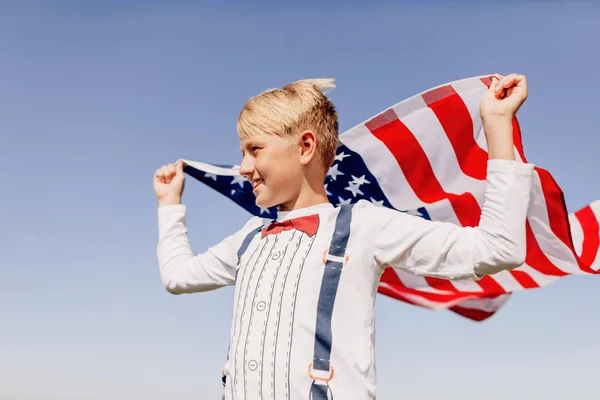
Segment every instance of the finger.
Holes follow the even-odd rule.
[[[178,175],[183,174],[183,169],[184,165],[183,161],[179,160],[176,164],[176,171]]]
[[[164,183],[169,183],[171,180],[172,176],[170,172],[169,173],[169,169],[168,165],[166,165],[161,168],[161,175],[162,173]]]
[[[167,178],[162,168],[161,168],[156,172],[155,176],[157,181],[161,183],[167,183]]]
[[[523,75],[516,74],[515,77],[514,83],[516,86],[525,87],[527,86],[527,81],[525,76]]]
[[[498,82],[503,76],[499,74],[492,74],[494,75],[490,76],[490,83],[489,90],[493,91],[494,93],[497,84]]]
[[[172,164],[168,164],[167,166],[168,174],[172,176],[176,174],[176,169],[174,165]]]
[[[512,78],[512,74],[504,77],[497,82],[494,93],[498,96],[503,97],[505,94],[505,89],[511,87]]]
[[[508,75],[502,79],[500,80],[499,85],[502,88],[506,89],[511,87],[514,85],[515,81],[516,74],[513,73],[513,74]]]

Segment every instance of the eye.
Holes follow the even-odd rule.
[[[251,149],[252,153],[256,153],[259,149],[259,147],[257,146],[252,146]]]

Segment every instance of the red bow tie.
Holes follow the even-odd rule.
[[[294,229],[299,230],[307,234],[312,237],[316,232],[318,228],[319,224],[319,215],[317,214],[301,217],[293,219],[285,220],[281,222],[274,222],[267,228],[262,228],[262,238],[269,234],[276,234],[280,232]]]

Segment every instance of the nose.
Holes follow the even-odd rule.
[[[252,158],[247,155],[245,155],[242,159],[242,160],[239,171],[240,175],[250,178],[253,176],[254,172],[254,164]]]

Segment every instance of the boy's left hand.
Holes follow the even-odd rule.
[[[521,106],[527,98],[528,92],[527,82],[525,76],[512,73],[506,76],[495,74],[492,78],[490,86],[483,96],[480,106],[480,115],[483,120],[496,117],[505,118],[512,120]]]

